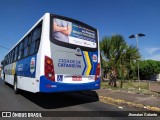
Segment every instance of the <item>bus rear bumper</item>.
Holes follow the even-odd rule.
[[[81,83],[75,84],[67,83],[53,82],[49,80],[44,76],[41,76],[40,79],[40,92],[45,92],[49,93],[54,92],[61,92],[74,91],[78,91],[89,90],[93,90],[100,89],[100,78],[94,82],[86,83]]]

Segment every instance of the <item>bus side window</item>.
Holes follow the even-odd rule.
[[[9,54],[9,63],[11,63],[11,51]]]
[[[24,56],[23,57],[29,56],[28,55],[28,46],[24,48]]]
[[[30,45],[32,41],[32,35],[30,33],[28,36],[28,45]]]
[[[19,49],[18,60],[22,58],[23,52],[23,40],[20,44]]]
[[[37,52],[38,52],[39,45],[40,41],[41,33],[41,25],[40,25],[36,27],[32,34],[32,41],[29,47],[29,55],[31,55]]]
[[[8,55],[8,65],[10,62],[10,52]]]
[[[28,45],[29,41],[28,36],[24,39],[24,50],[23,57],[27,57],[28,55]]]
[[[9,63],[8,59],[8,55],[7,53],[6,60],[6,64],[8,64]]]
[[[5,61],[6,61],[5,65],[7,65],[7,56],[6,54]]]
[[[29,55],[31,55],[35,53],[35,42],[33,42],[30,46],[29,52],[30,50]]]
[[[7,56],[7,64],[9,64],[9,53]]]
[[[28,38],[27,36],[24,40],[24,49],[28,44]]]
[[[40,39],[41,31],[41,26],[37,26],[35,30],[34,29],[33,34],[32,41],[36,41],[36,40]]]
[[[35,52],[38,52],[39,45],[40,41],[40,39],[36,41]]]
[[[14,61],[16,61],[18,57],[18,52],[19,46],[20,45],[16,46],[15,50],[15,54]]]
[[[12,50],[12,55],[11,60],[13,63],[14,59],[14,55],[15,49]]]

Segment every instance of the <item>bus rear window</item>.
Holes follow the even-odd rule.
[[[96,30],[91,28],[92,27],[87,27],[87,26],[77,22],[71,21],[56,17],[54,17],[51,22],[52,22],[52,30],[51,37],[52,35],[52,40],[54,40],[65,43],[74,45],[79,46],[90,48],[97,48],[97,35]]]

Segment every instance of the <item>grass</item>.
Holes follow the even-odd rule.
[[[139,85],[138,81],[132,81],[124,80],[123,84],[123,88],[120,87],[120,80],[118,80],[117,83],[117,87],[113,87],[108,85],[109,81],[103,82],[102,80],[101,84],[101,88],[104,89],[118,90],[122,91],[135,93],[140,94],[148,95],[159,96],[160,98],[160,93],[154,92],[156,91],[151,91],[149,88],[149,82],[145,81],[140,81],[140,88],[141,88],[139,91]]]
[[[125,83],[124,82],[123,87],[127,89],[132,88],[138,89],[139,87],[139,82],[136,82],[130,81]],[[141,80],[140,84],[140,88],[143,89],[149,90],[149,83],[147,82],[142,82]]]
[[[117,83],[117,87],[113,87],[108,85],[108,82],[110,81],[103,82],[102,80],[101,84],[101,88],[105,89],[108,88],[106,89],[116,90],[120,90],[132,92],[138,93],[149,94],[150,93],[149,88],[149,83],[144,81],[142,81],[140,82],[140,86],[141,90],[139,90],[139,85],[138,81],[129,81],[125,80],[123,83],[123,88],[120,87],[120,80],[118,80]]]

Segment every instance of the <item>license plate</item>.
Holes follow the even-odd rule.
[[[72,81],[82,81],[82,77],[80,76],[72,76]]]

